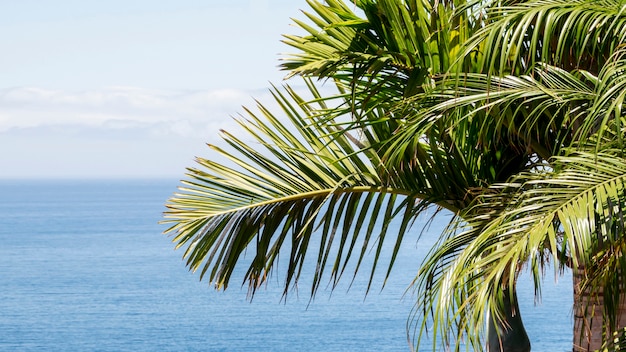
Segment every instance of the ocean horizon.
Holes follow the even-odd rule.
[[[422,227],[417,223],[407,237],[387,284],[381,291],[381,280],[375,280],[370,293],[365,297],[368,270],[361,271],[350,288],[350,277],[348,273],[335,291],[322,287],[314,299],[310,300],[310,276],[315,267],[307,267],[297,291],[291,291],[284,299],[282,284],[283,273],[279,269],[251,301],[242,282],[246,267],[240,266],[226,291],[217,291],[185,267],[182,250],[175,250],[171,238],[161,233],[168,227],[160,223],[167,199],[174,193],[180,182],[175,179],[141,179],[33,180],[0,180],[0,211],[3,216],[0,224],[0,351],[358,351],[410,351],[406,326],[413,304],[408,288],[423,258],[447,221],[443,214],[416,241]],[[572,331],[572,289],[570,272],[560,277],[548,269],[541,291],[541,300],[536,301],[531,277],[521,276],[518,286],[521,312],[534,351],[571,351]],[[430,351],[426,344],[419,351]]]

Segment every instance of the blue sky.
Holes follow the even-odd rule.
[[[94,0],[18,1],[0,0],[0,118],[0,178],[43,178],[182,177],[186,166],[193,166],[194,156],[209,156],[205,143],[218,141],[217,132],[220,128],[235,129],[231,117],[242,111],[241,105],[252,106],[252,97],[266,101],[269,82],[280,83],[284,75],[277,67],[280,54],[293,51],[280,42],[281,34],[298,33],[290,18],[304,18],[299,9],[307,9],[305,0],[118,0],[98,1]]]

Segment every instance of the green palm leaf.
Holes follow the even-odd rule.
[[[298,75],[333,79],[347,91],[348,104],[343,112],[351,113],[359,120],[359,110],[365,111],[380,105],[388,107],[429,87],[433,76],[446,72],[454,66],[472,66],[472,56],[464,57],[461,49],[462,43],[476,30],[471,21],[465,21],[466,12],[456,12],[457,7],[468,6],[466,1],[438,2],[419,0],[402,1],[392,0],[358,0],[350,7],[342,1],[334,0],[322,2],[312,0],[308,2],[314,13],[304,12],[311,24],[295,19],[297,26],[304,30],[307,35],[285,35],[285,43],[298,50],[296,54],[289,54],[283,60],[282,68],[289,71],[289,76]]]
[[[626,69],[626,62],[623,58],[625,51],[620,48],[610,59],[598,76],[586,71],[568,72],[555,66],[541,65],[535,70],[534,76],[514,76],[494,77],[484,74],[464,74],[459,79],[464,83],[460,87],[455,79],[445,78],[439,81],[436,89],[416,96],[402,105],[405,112],[403,122],[387,148],[388,152],[385,156],[389,164],[398,163],[434,127],[441,124],[449,128],[445,131],[453,138],[467,138],[469,134],[481,135],[485,143],[507,135],[509,140],[522,148],[530,150],[544,160],[558,154],[561,148],[570,146],[596,133],[598,143],[603,142],[602,134],[608,131],[621,129],[622,117],[621,107],[626,95],[626,87],[622,72]],[[621,144],[623,139],[619,133],[614,135]],[[464,130],[471,130],[471,133],[457,133]]]
[[[525,74],[539,62],[560,66],[566,69],[583,68],[596,74],[612,54],[626,40],[626,4],[620,0],[533,0],[518,2],[506,2],[502,5],[494,1],[483,2],[474,10],[480,13],[486,12],[486,26],[470,40],[466,54],[478,48],[482,51],[481,60],[481,67],[499,75],[509,73]]]
[[[312,295],[318,289],[326,267],[331,267],[331,277],[335,286],[356,251],[355,275],[369,249],[376,249],[370,276],[370,285],[387,237],[388,223],[396,216],[401,217],[400,233],[393,237],[394,245],[387,271],[388,275],[409,222],[422,207],[415,198],[418,194],[407,189],[394,187],[379,176],[376,163],[378,158],[371,148],[359,150],[346,134],[337,136],[332,125],[325,127],[315,123],[324,106],[317,108],[306,102],[289,87],[284,94],[276,88],[272,93],[288,119],[285,123],[260,105],[261,117],[248,110],[248,117],[239,121],[242,128],[255,140],[254,145],[224,131],[224,139],[236,154],[211,145],[216,153],[230,160],[232,167],[198,157],[199,168],[189,169],[189,178],[167,205],[166,220],[174,225],[166,231],[173,234],[178,247],[186,247],[184,256],[191,270],[200,270],[201,278],[206,275],[219,288],[226,288],[236,265],[247,250],[253,253],[246,276],[252,294],[266,280],[281,253],[289,257],[285,283],[285,295],[290,285],[297,284],[307,253],[317,250],[317,266],[311,289]],[[318,94],[309,81],[309,87],[314,95]]]

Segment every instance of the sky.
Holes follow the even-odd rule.
[[[254,106],[254,99],[270,101],[268,91],[270,83],[281,84],[286,73],[278,68],[280,56],[295,50],[280,42],[282,34],[302,33],[293,26],[292,18],[305,19],[300,9],[307,9],[306,0],[62,0],[49,1],[29,0],[0,0],[0,175],[0,179],[57,178],[184,178],[185,167],[194,166],[194,156],[212,157],[205,143],[219,143],[218,131],[223,128],[230,131],[237,128],[232,118],[243,111],[242,106]]]

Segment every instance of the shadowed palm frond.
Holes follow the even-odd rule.
[[[623,129],[621,108],[626,95],[626,85],[623,73],[626,69],[625,50],[620,48],[610,59],[598,76],[586,71],[577,70],[569,72],[554,66],[538,65],[533,76],[507,76],[498,78],[483,74],[465,74],[458,80],[464,83],[459,86],[458,81],[444,78],[439,83],[437,88],[424,94],[417,95],[404,104],[404,119],[392,141],[384,158],[391,164],[396,163],[436,125],[445,125],[451,138],[462,139],[470,135],[480,135],[486,141],[494,141],[503,136],[508,136],[508,141],[534,153],[544,160],[559,154],[559,150],[597,134],[596,140],[600,143],[603,132]],[[622,143],[622,136],[617,133],[616,138]],[[464,130],[471,132],[457,133]]]
[[[504,288],[513,288],[521,266],[529,266],[534,279],[536,292],[540,291],[541,278],[546,262],[550,259],[561,266],[593,268],[602,262],[602,270],[591,271],[584,284],[593,292],[612,292],[621,288],[623,280],[615,280],[615,273],[626,267],[626,257],[614,254],[625,249],[624,216],[626,209],[626,163],[621,150],[606,150],[600,153],[588,152],[576,152],[568,156],[556,157],[553,163],[555,170],[522,174],[514,182],[496,187],[502,191],[479,198],[479,204],[469,210],[474,216],[466,216],[464,222],[459,224],[465,231],[455,228],[429,256],[416,280],[420,294],[418,313],[430,313],[434,322],[433,329],[441,334],[449,325],[458,326],[469,334],[481,331],[484,320],[483,307],[491,307],[494,315]],[[614,320],[617,301],[605,307],[607,316]],[[607,270],[607,265],[614,269]]]

